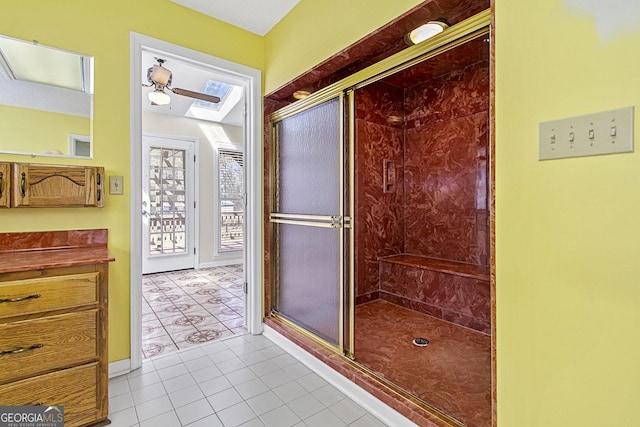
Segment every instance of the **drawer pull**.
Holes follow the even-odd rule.
[[[20,348],[13,350],[0,351],[0,356],[15,354],[22,353],[36,349],[41,348],[45,345],[42,344],[35,344],[31,346],[26,348]]]
[[[35,294],[24,297],[14,298],[3,299],[0,299],[0,303],[10,302],[9,303],[24,301],[27,300],[40,298],[41,294]]]
[[[25,188],[26,182],[26,173],[24,172],[23,171],[21,175],[20,193],[22,198],[24,198],[26,194]]]

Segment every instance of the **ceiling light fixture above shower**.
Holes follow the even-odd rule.
[[[405,33],[404,39],[405,43],[410,46],[420,43],[442,32],[450,26],[444,17],[439,19],[426,23],[406,34]]]
[[[293,93],[293,97],[298,100],[303,99],[307,97],[311,94],[311,92],[303,90],[298,90]]]

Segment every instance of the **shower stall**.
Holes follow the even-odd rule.
[[[466,20],[447,35],[413,47],[273,113],[269,122],[272,157],[270,186],[270,315],[322,346],[353,361],[362,370],[453,425],[484,427],[491,424],[491,318],[489,228],[489,157],[490,113],[488,19],[487,11]]]

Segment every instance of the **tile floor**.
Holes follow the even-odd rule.
[[[141,426],[166,427],[180,426],[201,427],[291,427],[342,427],[384,427],[384,424],[268,339],[260,335],[256,336],[244,334],[144,360],[142,368],[111,380],[109,386],[111,427]]]
[[[186,270],[145,275],[142,282],[143,287],[142,326],[142,343],[143,357],[148,358],[196,346],[202,343],[246,333],[243,323],[243,265],[237,264],[228,266],[195,270]]]

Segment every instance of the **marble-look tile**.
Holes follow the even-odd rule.
[[[476,220],[487,216],[477,216],[478,211],[487,213],[486,184],[486,133],[487,113],[479,113],[455,121],[455,132],[452,133],[451,122],[440,122],[420,130],[407,131],[405,174],[405,253],[409,253],[479,265],[487,265],[488,242],[485,234],[478,233]],[[482,231],[487,229],[487,224],[480,224]],[[477,180],[479,174],[484,180]]]
[[[356,178],[355,207],[355,250],[357,285],[356,296],[378,290],[378,258],[402,252],[404,223],[403,206],[403,131],[394,128],[358,120],[356,126],[357,139],[355,172]],[[390,162],[394,171],[385,180],[385,164]],[[385,182],[394,187],[389,190],[385,188]]]
[[[110,253],[106,245],[100,246],[94,245],[94,246],[63,248],[51,248],[42,250],[34,246],[35,250],[19,250],[15,251],[11,248],[4,250],[0,250],[0,273],[15,272],[29,270],[51,268],[66,267],[90,264],[105,264],[116,260]],[[4,239],[5,243],[11,241],[10,235],[15,233],[0,233],[0,239]],[[28,233],[18,233],[21,234],[30,234]]]
[[[390,85],[385,82],[380,83],[367,86],[355,92],[356,100],[356,119],[384,126],[390,126],[404,131],[404,91],[398,88],[403,86],[394,86]]]
[[[356,312],[356,360],[428,403],[470,426],[482,427],[490,425],[491,406],[490,401],[490,336],[476,332],[380,300],[357,307]],[[411,341],[417,337],[427,338],[430,342],[426,347],[415,346]]]
[[[31,232],[22,232],[0,233],[0,252],[28,251],[34,249],[49,249],[76,248],[80,247],[84,248],[92,246],[106,246],[108,241],[108,229],[89,229],[87,230],[74,230]]]
[[[490,331],[490,290],[489,281],[422,268],[409,266],[381,260],[380,265],[380,285],[383,292],[381,297],[404,307],[415,309],[421,312],[487,333]]]

